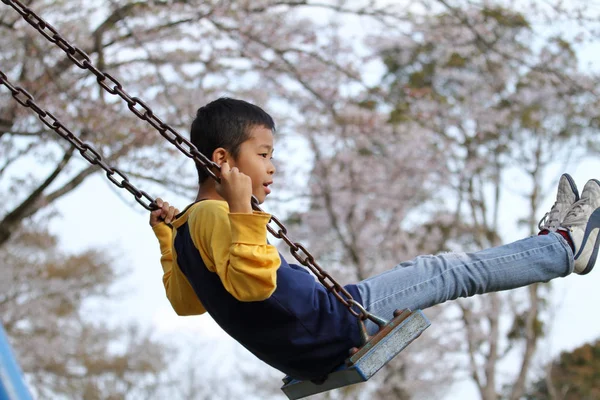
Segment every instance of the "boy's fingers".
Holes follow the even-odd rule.
[[[221,173],[224,174],[228,174],[230,172],[230,168],[227,162],[226,161],[221,164]]]
[[[158,209],[151,212],[150,217],[150,222],[151,226],[153,226],[157,223],[159,222],[162,211],[162,209]]]
[[[175,215],[179,214],[179,211],[176,207],[172,206],[167,202],[159,198],[155,199],[155,203],[159,208],[151,211],[150,216],[150,225],[153,227],[158,224],[162,222],[171,223],[174,219]]]
[[[168,202],[164,202],[161,209],[162,212],[161,215],[163,218],[168,214],[169,208],[170,207]]]
[[[171,223],[172,219],[173,220],[175,213],[175,209],[174,207],[170,207],[164,219],[167,224]]]
[[[163,209],[163,205],[164,201],[160,198],[156,198],[154,202],[158,208],[156,209],[151,211],[151,216],[156,217],[160,216],[160,213],[161,215]]]

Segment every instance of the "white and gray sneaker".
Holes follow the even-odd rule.
[[[582,192],[580,200],[574,203],[565,216],[558,229],[568,232],[574,247],[574,272],[584,275],[590,272],[594,266],[598,253],[599,244],[600,244],[598,233],[600,229],[600,181],[593,179],[586,183]]]
[[[576,185],[573,179],[569,174],[565,173],[561,177],[559,181],[557,193],[556,201],[549,212],[545,214],[543,218],[539,221],[538,226],[540,231],[546,230],[553,232],[557,230],[572,205],[580,199],[579,193]]]

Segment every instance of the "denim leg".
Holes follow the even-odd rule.
[[[561,236],[554,232],[547,235],[535,236],[505,245],[473,253],[448,253],[432,256],[420,256],[410,261],[404,262],[390,270],[357,283],[365,308],[370,312],[385,319],[392,319],[394,309],[422,309],[461,297],[517,288],[538,282],[545,282],[558,277],[563,277],[573,272],[573,254],[571,248]],[[376,325],[369,321],[368,328],[370,332],[376,331]]]

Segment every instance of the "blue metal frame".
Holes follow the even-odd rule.
[[[30,393],[24,381],[22,372],[16,361],[2,324],[0,324],[0,400],[31,400],[32,398]]]

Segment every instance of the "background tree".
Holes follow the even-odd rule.
[[[311,84],[316,81],[323,89],[332,85],[319,79],[328,76],[353,77],[351,55],[331,61],[330,52],[349,50],[332,29],[326,41],[318,37],[310,18],[288,13],[291,8],[301,8],[302,3],[262,2],[181,1],[173,2],[60,2],[36,0],[26,3],[64,34],[65,38],[89,54],[96,66],[123,82],[128,93],[143,98],[163,120],[184,132],[197,107],[221,95],[229,94],[263,104],[293,97],[312,101]],[[5,3],[0,18],[0,65],[10,79],[33,94],[37,102],[55,115],[83,141],[92,142],[108,163],[126,172],[129,177],[154,189],[168,185],[172,191],[192,197],[195,186],[194,170],[188,161],[144,124],[130,114],[122,102],[99,89],[92,75],[73,66],[63,53],[43,38]],[[15,265],[24,268],[32,261],[25,257],[17,264],[18,256],[8,252],[25,245],[19,233],[26,225],[33,235],[48,236],[46,231],[37,228],[43,220],[53,218],[57,203],[99,170],[81,159],[69,145],[43,126],[30,111],[20,107],[4,89],[0,94],[0,190],[5,201],[0,208],[0,248]],[[25,370],[30,372],[39,393],[65,393],[70,387],[75,398],[82,393],[76,386],[86,384],[95,385],[93,374],[75,375],[65,373],[59,369],[88,356],[57,346],[63,356],[40,374],[47,381],[60,380],[61,386],[48,385],[34,374],[32,359],[24,362]],[[98,341],[99,354],[89,353],[89,358],[114,374],[124,373],[107,352],[100,351],[108,342],[95,338],[109,333],[82,315],[81,303],[73,303],[62,318],[74,326],[72,332],[84,332]],[[84,299],[104,290],[112,279],[98,280],[98,288],[85,280],[86,266],[91,267],[92,255],[82,254],[69,277],[69,295]],[[32,274],[40,278],[22,287],[18,295],[43,300],[34,293],[54,294],[53,282],[47,278],[50,266],[42,262]],[[56,332],[57,316],[49,311],[46,318],[37,321],[36,340],[67,339]],[[33,309],[25,307],[17,312],[17,304],[6,301],[5,324],[12,325],[8,315],[15,312],[14,323],[35,318]],[[35,336],[21,334],[14,328],[9,330],[19,357],[25,357]],[[60,260],[62,255],[54,246],[46,246],[43,255]],[[116,343],[127,338],[112,330],[110,335]],[[7,285],[17,285],[18,267]],[[333,12],[347,12],[335,6],[323,6]],[[107,267],[94,272],[110,274]]]
[[[418,241],[405,226],[409,214],[422,207],[425,200],[430,198],[443,176],[444,167],[436,153],[429,150],[435,146],[429,133],[415,124],[396,126],[387,123],[385,116],[372,111],[350,106],[336,113],[335,123],[328,126],[310,124],[306,127],[311,134],[307,137],[315,157],[310,182],[311,201],[307,213],[293,213],[287,222],[309,241],[311,250],[325,267],[344,282],[356,282],[393,266],[400,260],[417,255]],[[449,381],[448,366],[453,363],[444,357],[441,335],[428,332],[415,342],[372,380],[370,389],[360,386],[343,392],[347,398],[364,395],[365,390],[380,390],[373,395],[409,398],[413,393],[430,394]],[[433,357],[442,357],[447,364],[434,363]],[[427,370],[415,367],[427,364]]]
[[[315,167],[312,171],[311,202],[308,214],[293,218],[306,224],[306,232],[318,232],[319,243],[313,243],[322,259],[341,265],[360,278],[365,272],[364,265],[385,267],[409,256],[440,250],[475,250],[501,244],[504,232],[500,214],[502,202],[508,192],[516,189],[516,176],[528,207],[510,215],[511,219],[521,219],[527,228],[526,234],[535,234],[542,193],[554,190],[556,179],[546,185],[550,167],[577,159],[597,147],[597,77],[580,69],[573,42],[559,34],[544,38],[531,26],[544,16],[530,10],[526,13],[495,4],[450,7],[444,2],[436,2],[442,6],[440,13],[416,16],[403,36],[388,35],[384,40],[376,34],[368,43],[379,48],[387,69],[380,90],[367,92],[359,105],[365,110],[383,110],[390,100],[392,104],[388,129],[396,132],[399,138],[390,138],[380,124],[371,124],[374,151],[356,145],[356,153],[350,157],[341,150],[371,138],[365,129],[327,129],[311,126],[308,140],[315,155]],[[509,388],[506,397],[516,399],[523,395],[538,340],[545,333],[543,315],[548,287],[533,285],[525,290],[490,295],[453,303],[445,315],[453,315],[458,310],[460,317],[446,329],[462,326],[452,345],[460,344],[467,361],[465,368],[479,390],[482,399],[498,399],[502,387]],[[508,357],[520,359],[517,373],[509,378],[500,378],[500,363]],[[397,217],[383,210],[401,210]],[[325,154],[321,147],[335,150]],[[390,164],[389,155],[393,155],[395,164]],[[377,255],[369,260],[364,254]]]
[[[594,78],[579,71],[577,58],[570,43],[561,37],[543,38],[545,45],[531,46],[535,34],[524,14],[505,8],[492,6],[462,10],[459,18],[454,12],[445,12],[412,28],[414,39],[407,39],[395,48],[384,50],[392,93],[398,96],[391,120],[416,119],[439,136],[448,146],[447,156],[456,211],[449,227],[470,227],[469,241],[459,246],[464,249],[484,248],[502,244],[499,215],[503,195],[513,184],[503,178],[508,175],[521,175],[520,187],[529,187],[525,193],[529,210],[520,217],[528,228],[528,234],[535,234],[544,177],[552,163],[565,162],[585,153],[585,147],[577,145],[588,143],[596,129],[597,111],[592,108],[599,101],[593,94],[597,89]],[[516,399],[522,395],[537,340],[543,333],[541,313],[545,300],[538,285],[527,287],[527,296],[519,292],[496,294],[456,303],[461,310],[472,375],[484,399],[498,398],[497,366],[500,360],[518,348],[521,366],[511,385],[509,398]],[[514,320],[511,332],[501,333],[502,314]],[[449,229],[440,249],[457,247],[445,240],[465,232]],[[502,53],[480,48],[481,40],[493,43]],[[508,342],[502,342],[508,333]]]
[[[42,227],[23,228],[13,234],[7,245],[0,249],[3,278],[0,284],[0,309],[1,321],[7,333],[11,337],[22,368],[29,378],[32,390],[40,399],[61,397],[95,399],[123,398],[150,393],[162,384],[161,374],[166,356],[165,347],[135,325],[114,328],[104,322],[104,317],[98,319],[98,314],[107,308],[89,305],[111,295],[110,286],[118,277],[105,253],[92,250],[75,254],[67,254],[57,249],[57,239]]]
[[[319,243],[308,240],[321,261],[347,280],[360,279],[419,253],[447,249],[470,249],[500,242],[500,195],[515,160],[528,160],[527,170],[539,189],[529,191],[532,211],[521,215],[529,224],[537,218],[543,165],[556,148],[545,146],[551,142],[567,144],[558,150],[574,148],[588,138],[586,129],[599,121],[589,114],[597,102],[591,76],[580,73],[571,53],[580,37],[552,35],[564,40],[546,40],[531,26],[553,20],[582,22],[583,41],[594,36],[592,15],[585,2],[566,10],[560,3],[534,2],[519,6],[526,10],[507,9],[505,3],[455,3],[454,7],[441,0],[387,4],[370,1],[331,3],[304,1],[220,1],[88,2],[35,0],[27,3],[90,55],[95,64],[123,82],[129,94],[141,97],[161,118],[184,133],[197,107],[221,95],[242,97],[273,110],[279,126],[278,146],[306,144],[312,156],[289,163],[288,180],[300,183],[296,191],[286,192],[276,210],[299,208],[289,198],[304,201],[311,213],[292,215]],[[48,43],[5,4],[0,18],[0,62],[2,70],[21,84],[83,139],[94,143],[110,163],[121,168],[150,192],[167,190],[192,198],[195,187],[194,171],[189,162],[150,128],[130,115],[123,103],[99,89],[93,76],[72,66],[63,53]],[[0,190],[7,201],[0,206],[0,248],[2,252],[22,226],[35,226],[97,170],[84,162],[53,133],[45,131],[33,116],[0,91]],[[523,307],[515,300],[491,297],[478,303],[459,303],[462,319],[451,321],[452,312],[436,316],[436,324],[448,317],[451,331],[461,328],[468,340],[469,373],[474,377],[484,398],[494,398],[499,387],[495,366],[503,353],[524,341],[507,343],[500,334],[498,310],[508,308],[515,321],[512,338],[526,337],[525,363],[512,396],[519,395],[539,329],[539,290],[528,294],[534,307]],[[434,363],[462,340],[440,329],[415,344],[363,390],[408,397],[420,390],[430,391],[450,381],[448,363]],[[383,58],[389,73],[380,84],[372,85]],[[355,26],[367,27],[371,38],[365,45]],[[309,187],[303,175],[293,174],[301,162],[310,174]],[[549,132],[540,147],[528,134]],[[560,118],[551,124],[544,117],[556,111]]]
[[[548,366],[546,375],[532,385],[533,386],[528,392],[527,399],[532,400],[556,400],[595,399],[600,397],[600,388],[598,385],[598,380],[600,376],[600,340],[593,343],[588,343],[575,349],[570,352],[562,352],[559,357]]]

